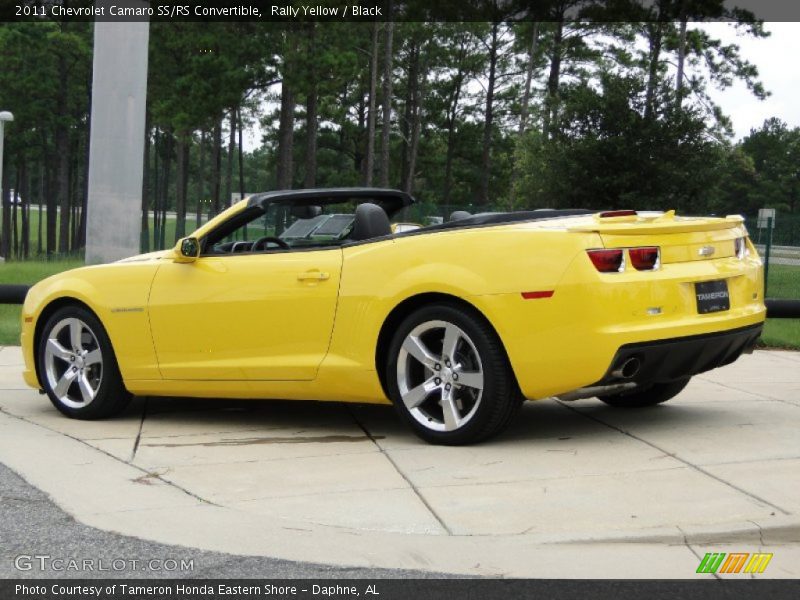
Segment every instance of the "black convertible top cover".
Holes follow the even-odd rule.
[[[249,197],[248,206],[259,206],[265,209],[270,204],[280,204],[294,206],[301,206],[340,201],[352,199],[370,201],[382,207],[390,218],[400,210],[415,203],[414,198],[409,194],[400,190],[380,188],[350,187],[348,188],[327,188],[271,191],[255,194]]]
[[[408,232],[408,234],[469,227],[510,223],[517,222],[543,220],[564,217],[594,214],[598,210],[582,209],[538,209],[540,210],[488,213],[478,214],[465,218],[425,227],[418,230]]]

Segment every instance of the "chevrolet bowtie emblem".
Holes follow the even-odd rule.
[[[712,256],[715,252],[715,248],[712,246],[703,246],[698,250],[698,254],[705,257]]]

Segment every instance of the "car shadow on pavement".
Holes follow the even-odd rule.
[[[296,443],[291,437],[303,438],[307,441],[352,441],[368,439],[378,442],[385,440],[407,444],[425,443],[417,439],[392,406],[385,405],[306,401],[205,399],[165,397],[136,397],[122,414],[112,420],[86,422],[82,427],[76,422],[68,430],[78,438],[94,437],[115,421],[139,422],[139,428],[147,437],[234,433],[263,434],[265,444],[271,436]],[[547,399],[523,404],[507,431],[483,444],[501,443],[540,442],[556,440],[597,438],[610,439],[630,431],[640,434],[655,431],[696,430],[720,426],[721,421],[745,426],[749,417],[736,407],[725,403],[673,403],[646,408],[628,409],[613,408],[593,399],[569,403]],[[51,404],[43,400],[26,405],[25,417],[36,422],[46,419],[52,427],[54,417],[61,419]]]
[[[360,429],[364,436],[378,440],[388,438],[415,438],[392,406],[330,402],[263,400],[234,400],[150,397],[135,399],[125,413],[128,418],[140,418],[144,411],[147,422],[157,421],[165,430],[199,428],[208,433],[236,430],[283,430],[298,435],[311,432],[321,436],[342,433],[343,429]],[[565,403],[550,399],[524,403],[508,430],[494,439],[507,443],[584,437],[612,437],[631,429],[635,430],[697,428],[719,424],[720,412],[734,412],[733,408],[722,405],[664,405],[633,409],[621,409],[608,406],[596,401],[582,401],[578,403]]]

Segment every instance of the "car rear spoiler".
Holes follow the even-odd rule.
[[[662,213],[639,213],[608,217],[598,213],[594,215],[591,222],[583,222],[567,226],[567,231],[580,232],[593,232],[610,235],[653,235],[677,233],[687,233],[731,229],[744,225],[744,218],[740,215],[731,215],[724,217],[695,217],[675,216],[675,210]]]

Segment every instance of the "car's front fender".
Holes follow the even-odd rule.
[[[137,263],[120,263],[75,269],[48,278],[34,285],[27,294],[22,311],[22,330],[21,341],[27,372],[35,372],[35,335],[44,325],[54,308],[71,302],[83,304],[95,313],[104,326],[113,346],[124,379],[156,379],[160,378],[151,336],[147,307],[147,300],[152,280],[158,265],[154,262]],[[34,378],[27,374],[26,379],[30,384]]]

